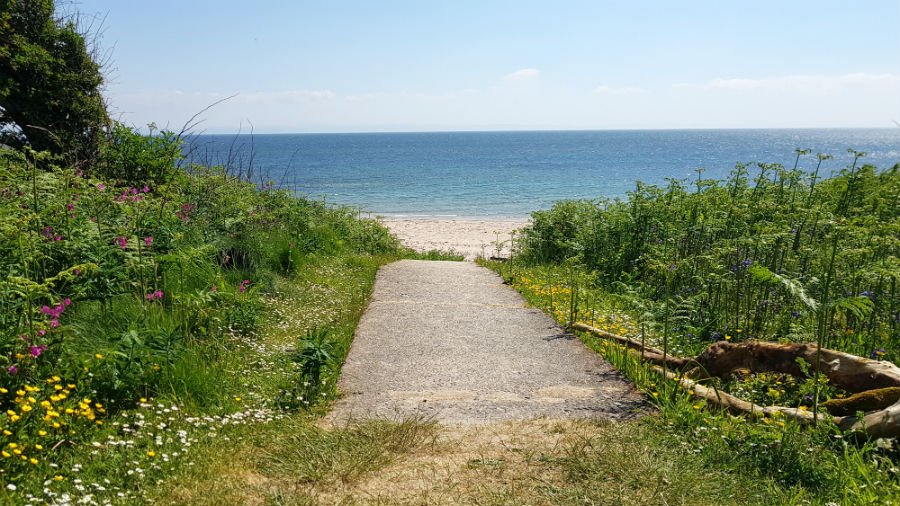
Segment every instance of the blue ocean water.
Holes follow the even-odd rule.
[[[696,179],[696,168],[704,167],[703,179],[726,177],[736,162],[768,162],[793,167],[796,148],[811,149],[813,154],[801,158],[800,167],[810,170],[815,167],[817,152],[835,156],[823,164],[822,175],[838,171],[852,161],[848,148],[868,153],[863,162],[887,169],[900,161],[900,128],[888,129],[671,130],[387,133],[337,134],[203,135],[193,138],[191,156],[196,162],[240,165],[299,194],[336,204],[358,207],[364,212],[401,217],[477,217],[510,218],[527,217],[533,210],[546,209],[559,199],[624,196],[639,181],[664,185],[667,178]]]

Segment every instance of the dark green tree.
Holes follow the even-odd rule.
[[[90,166],[96,158],[108,119],[107,109],[100,91],[104,81],[100,65],[93,58],[87,42],[75,18],[58,16],[53,0],[0,0],[0,143],[15,147],[28,145],[37,150],[45,150],[62,156],[66,162],[81,166]]]

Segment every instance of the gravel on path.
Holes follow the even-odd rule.
[[[327,419],[332,423],[352,419],[421,416],[448,423],[476,424],[543,417],[620,419],[633,418],[646,407],[641,395],[605,361],[538,309],[528,307],[523,298],[494,273],[473,263],[403,260],[384,267],[378,274],[372,300],[358,327],[338,385],[342,395]]]

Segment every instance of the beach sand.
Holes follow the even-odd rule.
[[[440,250],[452,250],[465,256],[468,261],[480,256],[490,257],[494,256],[505,257],[509,256],[511,233],[529,224],[528,219],[514,220],[467,219],[453,220],[407,220],[382,218],[382,223],[390,229],[393,234],[401,240],[403,244],[417,251]]]

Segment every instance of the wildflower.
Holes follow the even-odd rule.
[[[42,345],[34,346],[30,346],[30,353],[33,358],[37,358],[47,349],[47,345],[45,344],[40,344]]]
[[[106,186],[102,183],[98,183],[96,186],[97,189],[102,191],[105,190]]]
[[[144,238],[144,242],[146,246],[150,246],[151,245],[153,241],[153,237],[152,236],[148,236]]]
[[[94,357],[99,360],[102,360],[104,357],[105,356],[99,353],[96,353]]]
[[[883,348],[878,347],[880,348],[876,348],[870,353],[870,358],[875,359],[879,359],[885,355],[887,351]]]
[[[148,193],[150,192],[150,188],[149,187],[145,185],[142,189],[141,191],[144,193]]]
[[[122,250],[125,250],[127,245],[127,238],[123,236],[119,236],[114,239],[114,244],[118,245]]]
[[[148,457],[150,457],[152,458],[156,456],[156,452],[151,450],[147,452]]]
[[[16,375],[18,372],[18,367],[14,364],[12,365],[10,365],[7,369],[8,374],[11,375]]]

